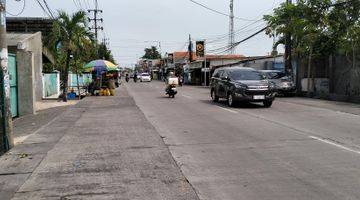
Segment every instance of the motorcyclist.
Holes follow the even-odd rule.
[[[169,74],[167,78],[166,79],[166,92],[170,91],[168,90],[171,89],[172,86],[169,84],[169,79],[172,78],[176,78],[175,74],[173,73],[175,72],[169,72]]]
[[[134,82],[137,82],[137,75],[138,77],[137,73],[137,71],[134,75]]]
[[[166,84],[168,84],[169,77],[170,78],[176,78],[175,74],[173,73],[175,72],[169,72],[169,74],[167,78],[166,79]]]

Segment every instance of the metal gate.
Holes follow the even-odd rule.
[[[17,78],[17,70],[16,59],[15,55],[11,54],[9,54],[8,66],[10,83],[10,105],[12,116],[13,117],[17,117],[18,115],[18,97]]]

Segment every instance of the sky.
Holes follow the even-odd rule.
[[[152,46],[157,46],[163,55],[167,52],[182,51],[186,51],[189,35],[190,34],[193,40],[206,40],[206,51],[210,54],[222,54],[221,48],[227,46],[228,42],[229,26],[229,17],[220,14],[206,9],[196,4],[190,0],[98,0],[99,7],[104,12],[100,15],[104,21],[101,25],[104,27],[104,31],[100,31],[99,35],[99,39],[108,38],[109,46],[113,53],[116,61],[122,66],[127,67],[134,65],[137,61],[144,53],[144,48]],[[236,33],[235,37],[235,41],[239,41],[251,35],[261,29],[265,27],[265,23],[262,19],[263,14],[271,14],[273,9],[286,0],[234,0],[234,14],[236,18],[234,24]],[[248,56],[263,55],[267,55],[271,52],[273,43],[273,38],[269,38],[265,33],[262,33],[239,45],[236,49],[236,53]],[[49,7],[56,13],[57,10],[64,10],[70,13],[74,12],[80,9],[94,9],[94,0],[47,0]],[[20,17],[47,17],[39,5],[35,0],[25,0],[25,8]],[[229,8],[230,0],[195,0],[195,1],[215,10],[228,14]],[[7,11],[12,14],[18,14],[22,9],[23,1],[19,2],[15,0],[7,0]],[[278,51],[283,53],[283,48],[279,47]]]

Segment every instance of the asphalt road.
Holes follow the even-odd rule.
[[[210,100],[208,89],[199,87],[181,87],[175,99],[169,99],[164,94],[164,84],[160,82],[144,83],[134,83],[130,82],[125,85],[139,107],[161,135],[180,168],[201,199],[208,200],[249,200],[270,199],[275,200],[302,199],[343,200],[360,199],[360,123],[360,107],[352,104],[338,104],[324,101],[310,100],[294,98],[278,99],[271,108],[264,108],[260,105],[252,104],[229,109],[224,103],[214,103]]]

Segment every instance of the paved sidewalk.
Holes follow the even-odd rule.
[[[157,200],[198,199],[193,189],[184,177],[169,152],[162,139],[135,104],[134,100],[126,92],[122,87],[119,97],[89,97],[67,110],[48,125],[39,130],[9,152],[0,158],[0,194],[1,200],[12,199],[16,200],[25,199],[125,199]]]
[[[37,114],[33,115],[33,114],[23,116],[19,118],[16,118],[13,122],[14,128],[13,133],[14,131],[14,139],[15,145],[21,143],[35,132],[42,127],[46,125],[56,118],[58,116],[65,112],[69,107],[70,106],[66,105],[65,106],[49,108],[42,110],[38,111]]]

